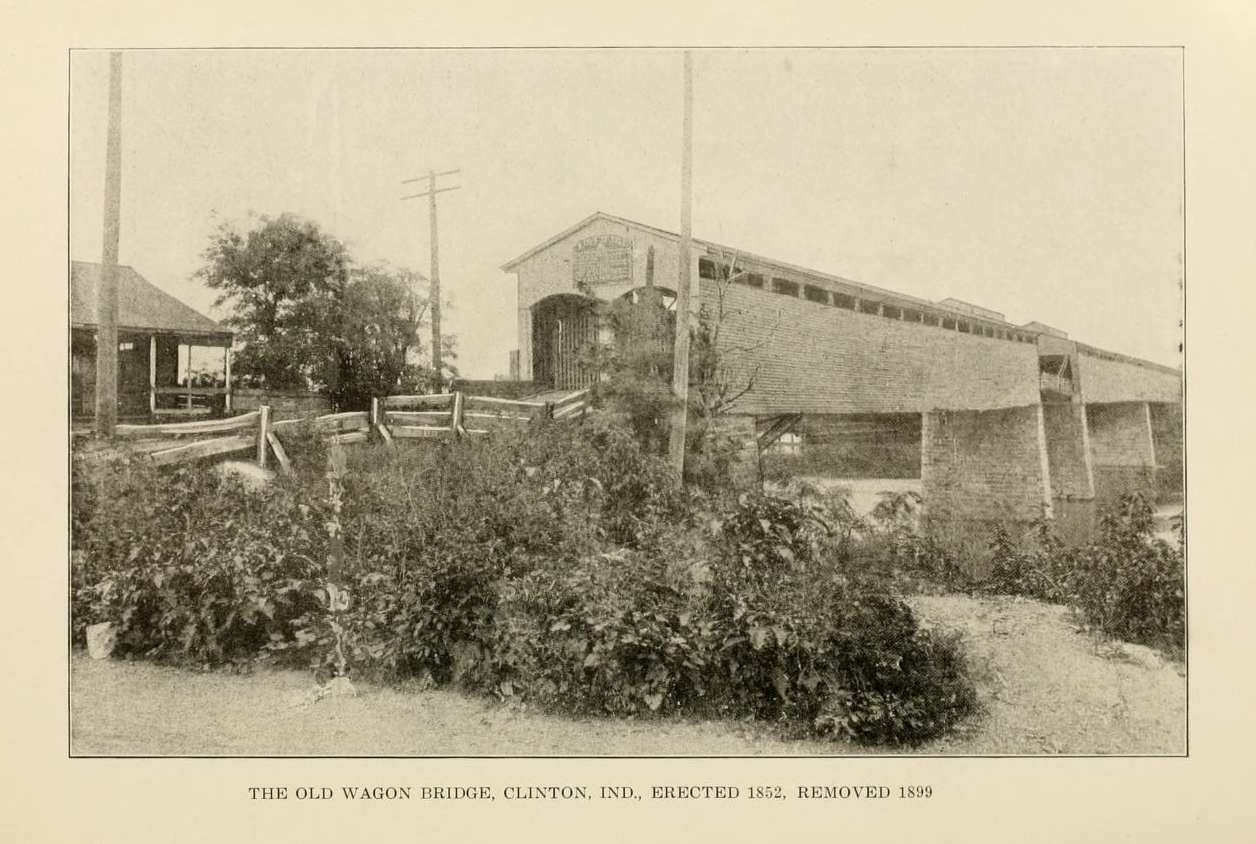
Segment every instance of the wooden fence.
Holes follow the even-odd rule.
[[[252,412],[224,419],[149,425],[118,425],[115,432],[160,466],[241,452],[253,451],[257,464],[265,469],[272,454],[282,470],[287,471],[292,466],[281,436],[308,426],[332,442],[342,444],[363,443],[374,440],[390,445],[399,439],[488,435],[496,431],[531,425],[545,419],[581,419],[589,406],[588,390],[581,390],[553,402],[520,401],[465,395],[460,392],[435,395],[390,396],[373,400],[371,411],[334,413],[308,418],[271,421],[272,409],[267,404]]]

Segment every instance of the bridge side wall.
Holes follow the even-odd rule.
[[[919,413],[935,409],[987,410],[1036,404],[1039,400],[1038,360],[1036,346],[866,314],[734,284],[719,286],[708,284],[701,290],[701,304],[713,318],[721,309],[720,290],[723,294],[720,347],[729,382],[736,386],[752,383],[752,389],[736,404],[736,412],[763,415],[791,412],[827,414]]]
[[[1083,401],[1088,404],[1140,401],[1151,402],[1181,403],[1181,372],[1167,368],[1110,355],[1101,356],[1082,347],[1079,351],[1077,363]]]

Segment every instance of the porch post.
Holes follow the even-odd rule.
[[[156,413],[156,374],[157,352],[157,339],[155,334],[150,335],[149,354],[149,399],[150,415]]]
[[[225,355],[225,387],[226,391],[225,398],[225,412],[229,414],[232,409],[232,394],[231,371],[231,346],[227,345],[224,349]]]

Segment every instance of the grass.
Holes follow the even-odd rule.
[[[298,672],[262,671],[249,675],[201,673],[140,663],[92,660],[77,654],[71,662],[72,750],[75,755],[454,756],[655,756],[839,754],[870,751],[832,742],[782,740],[766,724],[669,720],[575,719],[545,715],[448,690],[362,687],[360,696],[293,705],[314,689],[311,677]],[[1179,663],[1131,663],[1120,649],[1075,627],[1062,607],[1009,598],[944,595],[910,598],[924,624],[962,632],[985,712],[951,735],[912,752],[932,754],[1179,754],[1185,752],[1185,678]]]

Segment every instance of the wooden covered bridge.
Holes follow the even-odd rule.
[[[691,255],[695,307],[723,315],[719,341],[730,378],[751,385],[732,410],[764,433],[791,432],[791,444],[813,465],[830,458],[848,470],[862,442],[869,449],[893,446],[876,471],[921,479],[928,515],[955,521],[1029,520],[1065,508],[1069,502],[1108,498],[1129,490],[1182,490],[1182,379],[1180,370],[1076,342],[1063,332],[1040,323],[1012,324],[999,312],[952,299],[928,301],[695,238]],[[679,276],[679,237],[674,233],[598,212],[503,265],[516,278],[518,297],[518,377],[558,388],[584,387],[597,376],[578,364],[580,345],[609,339],[594,317],[593,303],[634,295],[646,285],[648,260],[664,295],[672,294],[663,283]]]

